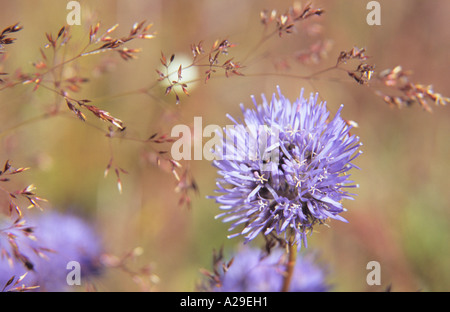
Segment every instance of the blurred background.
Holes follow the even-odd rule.
[[[450,2],[443,0],[427,1],[413,0],[381,1],[381,25],[370,26],[366,23],[367,1],[313,1],[313,7],[324,8],[325,14],[296,24],[296,30],[291,34],[275,35],[260,44],[261,38],[276,27],[271,23],[265,32],[260,20],[260,12],[265,9],[284,13],[295,2],[259,0],[244,1],[92,0],[81,2],[81,26],[72,25],[72,38],[65,52],[69,56],[79,53],[88,40],[89,26],[101,22],[101,32],[118,23],[119,27],[111,35],[127,35],[133,24],[145,20],[154,25],[155,39],[129,42],[128,48],[142,48],[137,60],[123,61],[117,53],[103,53],[82,58],[66,69],[90,79],[73,98],[93,100],[93,104],[123,121],[127,128],[121,136],[144,140],[154,133],[170,133],[173,126],[179,124],[192,126],[195,116],[203,117],[203,127],[212,124],[224,126],[230,123],[225,114],[241,117],[239,104],[252,105],[250,95],[273,94],[278,84],[286,97],[294,100],[304,87],[307,94],[318,91],[332,114],[344,103],[343,118],[356,121],[360,127],[352,131],[362,138],[364,154],[354,161],[362,169],[351,172],[359,187],[355,201],[345,201],[347,223],[332,221],[329,227],[317,227],[302,252],[319,252],[321,261],[330,269],[329,280],[337,291],[382,291],[391,285],[393,291],[450,291],[450,197],[449,193],[450,107],[433,107],[433,113],[427,113],[418,105],[403,109],[391,108],[373,92],[377,86],[360,86],[342,71],[331,71],[309,79],[298,78],[335,65],[340,51],[347,51],[354,47],[365,47],[376,72],[399,65],[412,72],[411,81],[425,85],[432,84],[436,92],[449,96]],[[137,247],[142,247],[142,254],[128,264],[133,270],[149,264],[160,281],[152,280],[152,291],[193,291],[201,279],[200,268],[211,269],[212,251],[224,245],[227,258],[241,242],[241,238],[227,239],[229,225],[213,218],[220,211],[215,201],[205,198],[214,192],[216,171],[208,160],[181,161],[198,186],[198,193],[191,192],[191,209],[179,205],[180,193],[175,193],[176,181],[170,171],[157,167],[148,157],[159,149],[170,150],[170,145],[147,144],[129,139],[107,139],[103,130],[109,126],[86,112],[88,123],[82,123],[71,112],[48,118],[37,117],[57,106],[67,109],[62,98],[43,88],[33,92],[31,85],[20,85],[0,92],[0,162],[11,160],[15,167],[32,167],[14,181],[19,185],[36,184],[38,195],[50,201],[44,209],[74,212],[92,222],[104,242],[105,253],[120,256]],[[42,58],[39,50],[47,43],[45,33],[56,34],[66,22],[68,2],[59,0],[23,1],[0,0],[0,29],[18,22],[25,28],[14,35],[18,41],[7,46],[8,56],[2,71],[13,73],[20,67],[23,72],[34,73],[32,63]],[[161,54],[176,55],[171,69],[176,71],[178,62],[192,62],[191,44],[202,42],[207,52],[215,41],[225,39],[236,45],[219,59],[223,62],[230,58],[244,66],[240,71],[244,76],[231,75],[228,79],[220,69],[204,84],[205,67],[193,67],[182,73],[188,85],[189,97],[180,92],[180,104],[175,104],[174,94],[164,95],[165,87],[157,83]],[[129,275],[118,269],[106,269],[102,275],[92,281],[99,291],[133,291],[141,289]],[[374,260],[381,264],[381,286],[368,286],[366,264]],[[319,39],[327,45],[318,58],[302,63],[299,56]],[[124,190],[119,194],[113,169],[105,179],[104,171],[112,155],[115,164],[129,172],[120,174]],[[264,244],[261,239],[251,243],[257,246]],[[47,213],[33,209],[24,213]],[[148,95],[136,90],[148,89]]]

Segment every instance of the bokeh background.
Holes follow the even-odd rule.
[[[239,104],[251,105],[250,95],[272,94],[278,85],[287,97],[295,99],[303,87],[307,93],[317,91],[333,113],[344,102],[343,117],[357,122],[360,126],[353,131],[362,138],[364,154],[354,162],[362,169],[351,174],[360,186],[355,200],[343,203],[349,210],[343,215],[350,223],[331,222],[329,227],[318,227],[303,252],[319,252],[321,261],[330,268],[329,280],[337,291],[382,291],[391,285],[393,291],[450,291],[450,197],[449,193],[450,107],[433,107],[433,113],[427,113],[417,105],[400,110],[388,106],[366,86],[359,86],[342,72],[329,72],[313,80],[303,80],[289,75],[307,75],[335,64],[338,52],[364,46],[377,71],[399,65],[413,71],[412,82],[432,84],[436,92],[449,96],[450,2],[443,0],[426,1],[416,0],[381,1],[381,26],[368,26],[366,0],[313,1],[313,6],[324,8],[325,14],[307,23],[319,32],[315,37],[306,36],[304,24],[298,23],[294,34],[273,37],[258,46],[264,30],[258,15],[264,9],[284,11],[294,2],[259,0],[244,1],[106,0],[81,1],[82,26],[72,26],[73,38],[68,54],[77,52],[86,42],[90,26],[101,20],[103,31],[118,22],[117,34],[127,34],[133,23],[145,20],[154,24],[155,38],[147,41],[132,41],[129,48],[143,48],[138,59],[125,62],[116,54],[105,53],[81,59],[74,69],[90,80],[75,97],[92,99],[94,104],[123,120],[127,128],[126,136],[144,139],[153,133],[169,133],[175,124],[192,125],[195,116],[203,117],[203,125],[214,124],[222,126],[229,124],[226,114],[240,116]],[[152,150],[149,145],[122,139],[110,140],[91,125],[106,128],[105,124],[88,114],[88,124],[83,124],[72,114],[26,122],[57,105],[66,105],[61,99],[44,88],[32,93],[32,86],[18,86],[0,92],[0,161],[12,160],[14,166],[32,167],[17,180],[18,184],[36,184],[38,195],[50,200],[45,209],[75,212],[92,222],[104,242],[105,252],[119,256],[137,247],[142,247],[144,253],[129,264],[134,269],[149,263],[160,281],[150,289],[160,291],[193,291],[201,279],[200,268],[211,269],[212,250],[224,246],[227,257],[242,242],[242,238],[226,239],[228,225],[213,218],[219,212],[217,203],[205,197],[213,194],[216,172],[208,160],[181,162],[198,184],[198,194],[192,193],[192,209],[178,205],[179,195],[174,190],[176,184],[172,175],[146,160],[145,153]],[[192,59],[190,45],[203,40],[206,51],[217,39],[226,39],[237,45],[228,52],[235,62],[245,59],[242,76],[225,77],[220,71],[205,84],[202,80],[188,85],[189,97],[181,95],[181,103],[177,106],[172,95],[164,96],[164,87],[155,84],[149,96],[133,91],[153,85],[158,77],[155,69],[161,69],[161,50],[168,56],[175,53],[175,62]],[[19,67],[25,72],[33,72],[32,63],[40,58],[39,48],[46,44],[45,32],[56,33],[66,22],[66,0],[14,1],[0,0],[0,29],[20,21],[24,27],[14,45],[8,46],[7,72]],[[124,271],[107,269],[93,282],[99,291],[139,291],[139,287]],[[319,38],[333,40],[330,48],[318,64],[300,64],[294,56]],[[104,179],[104,171],[112,152],[117,164],[129,172],[121,175],[124,191],[119,195],[113,171]],[[381,286],[368,286],[366,264],[373,259],[381,264]],[[193,68],[183,74],[186,80],[203,76],[205,68]],[[277,68],[286,60],[289,65],[288,69]],[[257,240],[253,244],[258,247],[264,242]]]

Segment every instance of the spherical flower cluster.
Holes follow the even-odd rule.
[[[258,234],[283,236],[287,243],[291,238],[297,243],[306,245],[306,234],[311,233],[314,225],[325,223],[329,218],[345,221],[339,214],[346,210],[340,201],[353,198],[347,189],[358,186],[350,182],[348,171],[356,165],[350,163],[362,152],[357,150],[361,144],[358,137],[349,133],[351,127],[340,115],[343,105],[341,105],[335,116],[330,121],[325,102],[317,103],[318,94],[310,96],[308,101],[303,96],[303,91],[293,104],[278,90],[278,99],[274,93],[270,104],[262,94],[262,104],[258,105],[253,96],[254,109],[246,109],[241,105],[244,119],[240,122],[229,116],[235,125],[224,129],[225,134],[223,148],[215,151],[225,155],[224,159],[215,160],[213,164],[218,168],[217,192],[222,195],[212,196],[224,211],[215,218],[223,218],[223,222],[231,222],[230,231],[243,224],[243,230],[228,237],[244,235],[247,242],[253,240]],[[230,134],[234,139],[229,139]]]
[[[12,228],[4,235],[0,235],[0,245],[5,252],[9,254],[9,261],[6,257],[0,258],[0,284],[2,288],[13,275],[17,278],[28,272],[26,276],[21,283],[28,287],[39,286],[38,291],[62,291],[71,290],[68,286],[67,277],[72,267],[68,268],[68,264],[73,261],[78,262],[82,278],[98,273],[100,268],[99,260],[102,250],[100,239],[90,225],[80,218],[73,215],[44,211],[43,214],[27,219],[27,229],[33,229],[34,240],[29,239],[28,231],[24,232],[19,228]],[[12,235],[21,255],[26,256],[28,265],[24,265],[14,257],[14,252],[10,247],[8,239]]]
[[[282,249],[273,250],[269,255],[264,255],[259,249],[249,248],[243,248],[233,257],[233,261],[227,270],[221,272],[220,281],[217,285],[213,285],[211,290],[221,292],[277,292],[281,291],[286,268],[287,258]],[[331,288],[326,279],[326,270],[322,267],[315,263],[313,255],[309,255],[298,257],[295,266],[289,289],[290,292],[320,292],[327,291]]]

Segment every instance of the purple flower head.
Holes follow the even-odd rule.
[[[306,247],[306,234],[311,233],[314,225],[325,223],[329,218],[347,221],[338,214],[346,210],[340,202],[344,199],[353,199],[347,188],[358,187],[350,181],[348,171],[355,166],[351,162],[362,152],[357,150],[361,144],[358,137],[349,133],[351,127],[340,115],[343,104],[331,120],[325,102],[317,103],[318,94],[310,96],[309,100],[303,99],[303,91],[293,104],[282,95],[278,87],[278,99],[274,93],[270,102],[262,94],[262,104],[258,105],[253,97],[255,109],[245,109],[241,103],[244,120],[239,122],[229,116],[235,125],[224,129],[223,149],[216,149],[215,153],[223,153],[224,157],[212,163],[218,168],[217,192],[222,195],[212,196],[224,211],[215,218],[223,218],[223,222],[231,222],[230,231],[243,224],[243,229],[229,237],[245,235],[245,242],[253,240],[258,234],[283,236],[287,243],[292,237],[301,247],[301,241]]]
[[[99,237],[91,227],[83,220],[73,215],[69,215],[53,212],[45,212],[29,220],[29,227],[33,229],[35,240],[31,241],[19,228],[11,231],[16,237],[16,241],[21,254],[25,256],[32,265],[25,265],[19,261],[12,261],[14,257],[9,260],[5,258],[0,259],[0,283],[1,287],[14,275],[18,277],[29,271],[23,282],[26,286],[38,285],[40,291],[61,291],[68,290],[67,276],[73,267],[68,268],[68,262],[75,261],[79,263],[82,278],[98,273],[100,268],[99,259],[102,250]],[[5,239],[0,238],[0,246],[11,254],[11,249]]]
[[[243,248],[234,256],[233,261],[228,269],[220,271],[219,282],[212,286],[212,291],[227,292],[277,292],[281,291],[287,262],[287,256],[282,249],[273,250],[269,255],[263,254],[260,249],[248,248]],[[304,255],[299,254],[296,262],[292,279],[290,284],[289,291],[294,292],[321,292],[330,290],[330,286],[326,281],[326,270],[320,266],[314,263],[314,258],[312,254]]]

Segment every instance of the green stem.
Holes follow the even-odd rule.
[[[53,114],[45,113],[43,114],[42,114],[26,120],[11,127],[0,131],[0,138],[1,138],[11,132],[23,126],[34,123],[47,118],[54,116],[56,116],[56,114]]]
[[[283,292],[288,292],[290,287],[290,286],[293,276],[296,261],[297,251],[297,243],[294,243],[292,239],[291,239],[288,246],[288,261],[286,264],[286,269],[283,282],[282,291]]]

